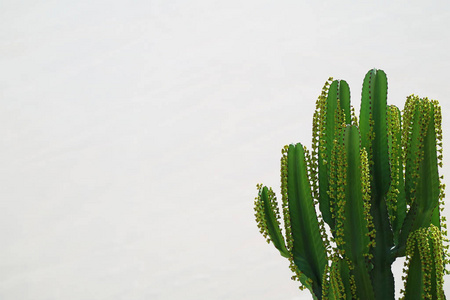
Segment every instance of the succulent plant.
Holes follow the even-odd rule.
[[[313,134],[311,151],[300,143],[283,146],[281,161],[281,210],[273,189],[257,184],[258,194],[255,200],[255,213],[257,224],[265,238],[277,248],[281,255],[289,260],[294,280],[299,280],[301,289],[307,288],[315,299],[394,299],[394,279],[391,267],[396,258],[405,256],[403,299],[445,299],[443,288],[443,278],[448,260],[445,218],[442,214],[444,196],[444,185],[438,169],[442,167],[442,148],[441,109],[437,101],[412,95],[407,97],[403,112],[393,105],[387,105],[387,77],[383,70],[372,69],[364,77],[359,119],[350,103],[350,90],[346,81],[329,79],[318,98],[313,118]],[[281,224],[281,215],[283,216],[284,235]]]

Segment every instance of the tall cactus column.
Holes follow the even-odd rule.
[[[387,94],[387,80],[386,75],[383,71],[374,69],[368,72],[364,79],[361,99],[360,122],[359,124],[361,132],[362,146],[367,150],[370,162],[369,166],[371,183],[371,213],[376,231],[375,240],[376,247],[372,249],[373,257],[372,261],[373,265],[373,269],[371,273],[373,280],[375,292],[379,299],[392,299],[394,296],[394,279],[391,269],[390,250],[393,246],[393,234],[389,222],[388,209],[386,201],[391,179],[388,146]]]
[[[370,216],[370,197],[369,172],[367,156],[365,149],[361,149],[359,130],[355,125],[347,125],[338,136],[333,153],[332,162],[336,170],[332,183],[334,194],[329,193],[333,200],[336,211],[335,218],[336,222],[335,241],[337,245],[337,251],[339,255],[345,262],[350,270],[353,277],[353,281],[350,287],[350,291],[347,291],[348,296],[352,295],[361,299],[375,299],[374,290],[369,272],[370,268],[368,261],[372,256],[369,250],[373,248],[373,243],[371,240],[374,236],[372,219]]]
[[[443,288],[443,277],[448,259],[447,249],[444,245],[446,233],[445,218],[440,216],[443,208],[444,188],[438,170],[442,165],[442,147],[441,112],[437,101],[408,96],[403,113],[394,105],[387,106],[387,79],[384,71],[373,69],[366,74],[363,84],[359,122],[350,103],[350,89],[345,81],[328,79],[316,103],[316,110],[313,117],[313,140],[311,153],[300,143],[283,147],[281,162],[281,214],[275,194],[271,188],[258,184],[258,195],[255,201],[256,220],[261,232],[279,251],[282,256],[287,258],[295,279],[301,281],[301,288],[309,289],[314,299],[394,299],[394,280],[390,266],[397,257],[406,256],[403,296],[407,299],[445,299]],[[284,234],[280,222],[283,214]],[[327,236],[327,226],[331,235]]]

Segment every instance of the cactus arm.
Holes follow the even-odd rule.
[[[363,195],[362,174],[360,152],[360,140],[358,128],[355,126],[346,126],[342,141],[344,165],[344,172],[340,173],[338,177],[343,176],[337,180],[343,183],[345,198],[339,200],[339,212],[343,211],[343,241],[344,257],[348,257],[355,280],[356,286],[356,293],[360,299],[375,299],[374,292],[366,262],[366,258],[369,254],[370,239],[369,234],[369,230],[370,222],[367,215],[368,211],[366,210]],[[340,218],[342,213],[338,213]]]
[[[388,151],[387,126],[387,122],[386,118],[387,112],[387,78],[385,73],[381,70],[373,69],[366,74],[363,84],[360,117],[360,127],[362,147],[367,149],[369,155],[369,159],[373,161],[372,169],[374,186],[373,194],[379,196],[374,199],[379,202],[388,190],[390,182],[389,159]]]
[[[404,152],[405,178],[405,192],[407,204],[411,205],[413,201],[413,196],[416,184],[415,179],[417,175],[418,152],[420,145],[420,123],[419,100],[412,95],[407,98],[403,113],[404,124],[402,136],[402,140]]]
[[[333,145],[333,141],[335,137],[336,131],[338,130],[342,123],[349,124],[351,123],[350,102],[350,92],[348,84],[343,80],[334,80],[330,86],[328,92],[328,96],[326,102],[326,118],[325,135],[327,139],[327,156],[330,157],[331,149]],[[345,115],[345,119],[342,115],[342,111]]]
[[[344,164],[347,166],[346,174],[340,174],[346,177],[344,180],[345,190],[344,217],[344,247],[346,255],[353,261],[357,261],[364,258],[369,252],[369,245],[370,241],[368,233],[368,224],[365,217],[364,210],[364,204],[362,192],[360,148],[359,133],[357,127],[353,126],[349,126],[345,130],[343,141],[344,152],[346,155]]]
[[[373,263],[374,267],[371,273],[373,285],[377,298],[384,299],[389,299],[394,297],[394,280],[391,268],[391,263],[390,250],[393,246],[393,234],[389,222],[388,210],[385,199],[390,185],[390,172],[388,148],[387,115],[387,78],[385,73],[380,70],[372,69],[366,75],[363,84],[360,112],[360,120],[359,124],[360,128],[362,148],[366,148],[371,164],[370,168],[371,178],[371,213],[376,232],[375,241],[376,245],[373,249]]]
[[[424,147],[423,160],[420,167],[420,172],[421,176],[419,177],[417,187],[417,200],[420,208],[423,208],[424,210],[433,212],[438,205],[440,192],[439,185],[439,178],[437,161],[436,138],[434,123],[434,109],[430,102],[428,114],[431,116],[427,127],[427,131],[424,140]]]
[[[431,100],[434,108],[434,125],[436,138],[436,142],[437,160],[439,168],[442,168],[443,164],[443,159],[442,136],[442,115],[441,108],[437,100]],[[447,236],[447,231],[446,218],[444,215],[441,220],[440,212],[444,209],[445,188],[445,184],[442,183],[443,175],[439,176],[439,200],[438,209],[435,209],[432,219],[432,224],[436,226],[439,230],[443,230],[444,236]]]
[[[312,180],[313,185],[312,185],[314,196],[319,202],[319,208],[322,214],[324,221],[334,230],[334,221],[331,214],[329,198],[327,193],[328,189],[328,161],[326,149],[327,141],[325,134],[327,107],[327,100],[330,83],[333,79],[330,77],[325,83],[322,89],[322,91],[316,102],[316,107],[313,118],[313,129],[312,152],[313,160],[316,161],[316,165],[313,169],[318,173],[317,177]]]
[[[334,135],[335,125],[334,115],[337,105],[338,84],[337,81],[333,81],[327,91],[327,95],[321,99],[322,101],[320,108],[319,106],[321,119],[320,121],[319,146],[319,192],[319,207],[325,220],[334,232],[335,223],[332,212],[330,200],[328,193],[329,187],[328,179],[329,173],[329,166],[331,157],[332,139]]]
[[[401,299],[436,299],[441,300],[445,299],[443,287],[443,277],[444,273],[443,264],[443,252],[442,235],[439,229],[433,225],[426,228],[421,228],[411,233],[408,239],[406,247],[406,258],[404,272],[407,274],[403,278],[405,285],[405,289],[401,291],[405,297]]]
[[[322,291],[321,289],[323,274],[327,260],[325,247],[321,235],[312,197],[310,184],[307,173],[307,168],[304,149],[299,142],[298,144],[289,146],[287,156],[287,196],[289,200],[289,206],[290,226],[292,234],[292,246],[293,260],[298,267],[306,276],[312,280],[312,287],[315,294],[320,300]]]
[[[345,116],[344,120],[345,124],[351,124],[351,115],[350,94],[350,89],[348,83],[344,80],[339,80],[338,83],[338,95],[337,99],[339,99],[339,101],[340,109],[344,112]]]
[[[393,231],[394,239],[394,244],[398,245],[398,237],[404,220],[406,215],[406,203],[404,186],[403,163],[402,145],[401,141],[402,137],[401,124],[401,117],[400,110],[395,105],[390,105],[388,108],[388,139],[389,155],[391,170],[391,184],[387,196],[387,203],[388,211]]]
[[[439,208],[439,200],[441,189],[438,172],[438,162],[436,144],[436,133],[434,115],[435,109],[433,103],[425,99],[420,99],[412,95],[407,102],[405,110],[409,109],[414,110],[413,119],[413,124],[422,124],[410,127],[408,150],[407,148],[405,184],[406,188],[410,187],[410,191],[406,190],[409,195],[411,207],[406,217],[399,237],[398,256],[404,255],[405,251],[406,242],[410,233],[422,227],[428,227],[434,219],[434,223],[440,223],[436,218],[437,211]]]
[[[387,79],[386,75],[383,71],[379,70],[376,73],[376,78],[374,86],[373,116],[374,124],[374,134],[375,134],[372,146],[373,150],[373,157],[374,167],[373,165],[374,183],[378,196],[378,201],[382,201],[388,190],[390,183],[390,171],[388,150],[387,117]]]
[[[313,131],[315,136],[314,143],[318,140],[318,145],[315,145],[319,148],[318,155],[318,177],[319,181],[318,185],[319,191],[319,207],[324,220],[330,227],[334,235],[335,222],[332,211],[333,203],[330,203],[330,199],[328,194],[329,186],[328,178],[330,171],[330,162],[335,134],[337,130],[341,127],[342,123],[351,124],[350,91],[347,82],[340,80],[335,80],[329,86],[327,81],[318,100],[316,106],[316,114],[315,127]]]
[[[372,80],[374,70],[370,70],[365,76],[363,82],[363,86],[361,96],[361,102],[359,120],[359,126],[361,137],[361,147],[364,148],[371,154],[371,138],[373,134],[371,129],[372,117],[371,112],[372,106],[371,108],[372,103],[371,96],[373,88],[369,86],[372,82],[373,78]]]
[[[286,247],[284,238],[281,232],[280,223],[280,216],[278,208],[278,204],[275,197],[273,191],[265,186],[264,187],[258,186],[259,188],[258,196],[255,200],[255,217],[261,232],[266,238],[267,242],[271,241],[274,245],[280,252],[282,256],[287,258],[290,256],[288,251]]]
[[[433,257],[431,269],[431,291],[433,299],[445,299],[444,291],[443,287],[444,265],[444,256],[442,236],[440,231],[438,227],[431,227],[432,233],[431,231],[432,237],[430,240],[430,247],[431,253]]]

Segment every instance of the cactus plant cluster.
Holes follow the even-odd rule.
[[[299,142],[282,148],[281,167],[281,208],[272,188],[257,184],[258,194],[255,200],[256,221],[264,237],[276,247],[282,256],[287,258],[294,275],[292,279],[300,281],[300,289],[308,288],[314,299],[394,299],[394,279],[391,267],[396,258],[405,256],[403,299],[445,299],[443,288],[443,277],[446,273],[445,266],[448,262],[445,218],[442,214],[444,194],[444,185],[438,169],[442,167],[442,148],[441,109],[437,101],[412,95],[408,97],[402,112],[395,105],[387,105],[387,77],[383,70],[372,69],[366,75],[363,82],[359,120],[350,102],[350,90],[346,81],[329,79],[318,98],[313,119],[313,134],[311,151]],[[281,222],[282,216],[284,225],[283,232]]]

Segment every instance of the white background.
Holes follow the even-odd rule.
[[[368,70],[375,67],[386,71],[389,82],[388,102],[402,108],[406,96],[412,93],[441,100],[444,119],[444,163],[448,166],[449,125],[450,115],[448,72],[450,65],[450,7],[447,1],[234,1],[142,1],[29,1],[3,0],[0,5],[0,298],[7,300],[79,299],[311,299],[310,293],[298,291],[298,284],[290,280],[289,264],[258,232],[253,215],[253,199],[256,194],[255,184],[261,182],[271,186],[279,193],[279,162],[281,146],[293,142],[310,144],[312,116],[316,99],[328,76],[347,80],[351,87],[353,103],[358,113],[362,80]],[[401,266],[399,261],[394,267],[398,279]],[[444,166],[444,174],[450,179],[448,168]]]

